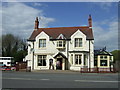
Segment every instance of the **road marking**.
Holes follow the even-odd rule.
[[[1,78],[4,79],[9,79],[22,80],[45,80],[43,81],[47,80],[46,81],[51,79],[38,79],[26,78]]]
[[[120,81],[100,81],[88,80],[73,80],[76,82],[101,82],[112,83],[116,83],[120,82]]]
[[[51,80],[49,79],[40,79],[43,80]]]

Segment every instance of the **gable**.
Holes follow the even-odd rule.
[[[84,38],[82,37],[86,38],[86,35],[78,29],[71,37],[71,38],[75,37]]]
[[[36,39],[39,38],[43,38],[50,37],[43,31],[37,35],[36,38]]]
[[[63,34],[61,34],[55,39],[66,39]]]

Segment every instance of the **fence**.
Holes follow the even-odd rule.
[[[117,71],[113,68],[100,68],[96,67],[98,68],[81,68],[80,72],[83,73],[115,73]]]
[[[25,62],[17,62],[19,63],[15,65],[16,69],[16,71],[19,71],[21,69],[26,69],[27,67],[27,63]]]

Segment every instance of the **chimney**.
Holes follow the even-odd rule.
[[[39,24],[38,17],[36,17],[34,30],[38,30]]]
[[[92,28],[92,20],[91,15],[89,15],[88,22],[90,28]]]

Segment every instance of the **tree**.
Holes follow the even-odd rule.
[[[120,50],[115,50],[111,52],[113,54],[114,58],[114,62],[119,61],[120,61]]]
[[[25,56],[25,55],[24,53],[22,57],[21,58],[22,53],[21,55],[22,52],[27,52],[26,48],[24,47],[26,47],[26,43],[20,38],[11,34],[5,34],[7,35],[2,35],[2,56],[7,57],[14,57],[14,60],[21,61],[22,61],[22,60]]]

